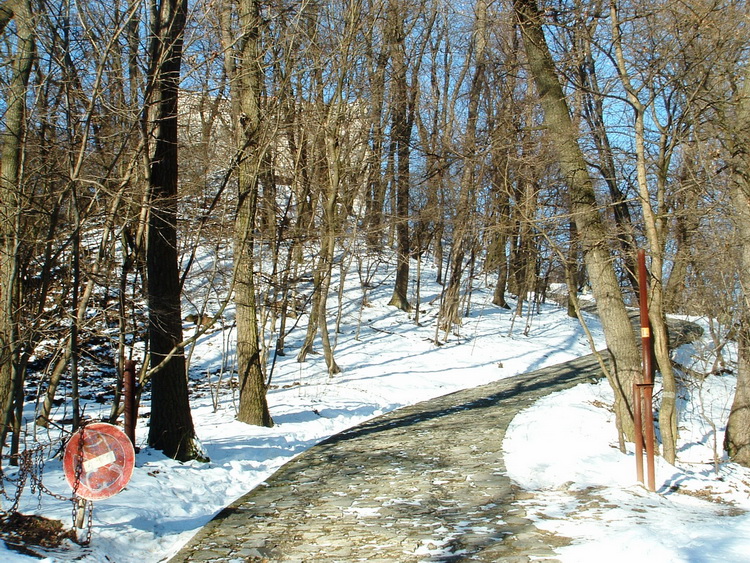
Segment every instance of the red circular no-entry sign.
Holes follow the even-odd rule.
[[[135,454],[134,449],[127,435],[117,427],[106,423],[91,423],[80,428],[72,437],[66,446],[63,459],[63,468],[66,479],[78,497],[89,500],[96,500],[110,497],[121,491],[130,480],[135,463]]]

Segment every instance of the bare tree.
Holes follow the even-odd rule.
[[[389,305],[405,311],[411,310],[407,295],[409,276],[410,245],[409,232],[410,150],[410,142],[413,123],[413,110],[410,103],[407,81],[407,64],[406,55],[403,4],[394,0],[388,2],[387,15],[387,26],[386,34],[390,49],[390,57],[393,68],[393,80],[391,107],[392,122],[391,131],[391,144],[396,162],[395,173],[395,215],[397,239],[397,264],[394,290]]]
[[[413,255],[421,258],[431,247],[437,267],[436,282],[443,284],[444,240],[447,182],[450,165],[448,138],[451,134],[450,121],[452,114],[450,106],[450,84],[453,71],[449,55],[451,31],[449,14],[443,12],[451,7],[435,1],[429,5],[428,17],[431,22],[428,46],[425,56],[426,61],[422,66],[428,69],[426,73],[430,85],[429,92],[424,92],[422,88],[415,88],[415,103],[414,118],[419,140],[419,149],[424,159],[422,176],[417,184],[420,199],[416,201],[415,223],[412,241]]]
[[[178,141],[178,95],[187,4],[186,0],[153,0],[151,7],[150,89],[153,103],[148,116],[154,142],[153,150],[149,156],[149,221],[147,257],[149,314],[150,360],[153,370],[151,380],[151,411],[149,433],[149,445],[178,460],[201,459],[204,455],[196,439],[188,397],[186,368],[182,342],[181,288],[178,267],[177,233]]]
[[[635,229],[629,194],[623,187],[623,173],[616,160],[616,147],[611,143],[607,125],[605,103],[609,101],[600,80],[596,49],[597,39],[596,34],[599,26],[601,10],[600,3],[594,2],[594,10],[585,5],[573,10],[574,19],[567,30],[571,36],[570,41],[573,58],[572,80],[576,88],[575,94],[578,99],[578,110],[584,123],[588,126],[590,140],[593,146],[590,164],[599,174],[607,189],[611,204],[611,209],[617,244],[615,246],[624,265],[624,276],[637,295],[638,289]],[[609,90],[610,86],[606,83],[605,87]]]
[[[609,350],[614,359],[607,373],[616,397],[615,407],[618,427],[626,438],[632,439],[634,435],[631,394],[633,385],[640,373],[640,356],[623,298],[612,264],[612,258],[607,245],[607,233],[597,205],[593,184],[578,142],[578,131],[571,119],[567,100],[562,88],[544,35],[543,19],[535,0],[514,0],[514,9],[518,19],[530,70],[535,81],[545,115],[545,121],[557,152],[562,176],[568,187],[572,213],[580,237],[588,273]]]
[[[11,80],[5,95],[5,130],[0,132],[0,149],[2,153],[0,164],[0,418],[0,450],[4,445],[6,436],[13,416],[12,404],[14,397],[17,403],[23,400],[23,374],[18,362],[18,260],[19,230],[21,208],[22,172],[26,126],[26,100],[28,83],[35,56],[35,31],[30,4],[27,0],[19,0],[2,3],[2,28],[14,17],[16,33],[16,50],[11,64],[12,72]],[[16,413],[14,440],[18,442],[21,422]]]
[[[740,324],[738,339],[739,364],[736,390],[730,413],[725,436],[725,447],[732,460],[750,468],[750,297],[750,206],[750,68],[745,67],[744,76],[733,101],[733,109],[727,114],[725,123],[728,129],[729,136],[727,142],[730,158],[729,162],[731,173],[731,193],[734,206],[735,224],[739,237],[739,279],[743,295],[743,301],[741,305]]]
[[[269,427],[273,425],[266,398],[267,387],[263,370],[260,347],[254,274],[255,225],[260,185],[260,169],[263,164],[266,145],[263,140],[261,108],[261,100],[263,95],[262,36],[261,4],[256,0],[238,0],[237,7],[240,34],[237,43],[232,40],[228,12],[224,22],[225,62],[239,124],[237,145],[239,153],[237,215],[235,221],[234,259],[235,279],[235,296],[237,331],[237,360],[240,382],[240,400],[238,419],[246,423]]]
[[[650,189],[646,148],[645,114],[651,102],[643,102],[639,96],[640,92],[629,76],[622,43],[622,34],[617,6],[612,2],[610,12],[613,43],[619,76],[634,114],[634,137],[636,152],[636,175],[646,235],[648,241],[651,259],[652,281],[649,293],[649,315],[654,344],[654,351],[662,378],[662,395],[659,426],[661,431],[664,458],[671,463],[676,462],[677,423],[676,400],[676,381],[669,353],[669,344],[663,302],[663,282],[661,274],[663,270],[666,222],[664,213],[651,202],[664,205],[666,184],[664,175],[657,175],[656,190]],[[656,168],[667,171],[669,159],[673,149],[666,126],[662,127],[660,160]],[[646,78],[644,84],[652,82]]]
[[[440,313],[441,321],[446,334],[456,325],[460,325],[462,314],[459,309],[460,293],[465,257],[475,243],[475,225],[472,220],[475,210],[481,157],[477,145],[480,100],[485,87],[486,76],[488,27],[487,2],[481,0],[476,4],[475,28],[470,49],[472,55],[462,73],[469,72],[468,65],[473,63],[473,71],[469,86],[466,125],[462,149],[462,169],[458,199],[453,222],[453,237],[449,261],[450,271],[443,295]]]

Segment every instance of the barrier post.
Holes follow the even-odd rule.
[[[644,446],[642,416],[642,412],[641,389],[638,383],[633,383],[633,412],[635,440],[635,454],[637,478],[639,482],[645,484],[644,477],[644,467],[643,462]]]
[[[645,438],[646,450],[647,480],[648,490],[652,492],[656,491],[655,482],[655,440],[652,399],[653,401],[653,383],[643,385],[644,412],[647,414],[648,418],[645,422]]]
[[[655,491],[655,478],[653,404],[653,367],[652,340],[648,310],[648,273],[646,268],[645,251],[641,248],[638,252],[639,302],[642,357],[643,370],[642,375],[642,382],[635,385],[638,389],[634,394],[634,416],[637,428],[640,424],[642,430],[645,430],[645,435],[637,431],[636,440],[636,462],[639,481],[643,483],[643,462],[642,458],[643,442],[645,443],[649,491]],[[637,442],[641,440],[641,448],[639,453]],[[636,409],[639,415],[635,414]]]
[[[124,429],[125,433],[135,448],[135,432],[137,416],[136,397],[136,373],[135,362],[132,360],[125,360],[123,370],[124,419]]]

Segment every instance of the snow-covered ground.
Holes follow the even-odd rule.
[[[326,437],[385,412],[437,396],[556,363],[590,353],[582,328],[555,304],[544,305],[538,314],[519,318],[490,304],[493,289],[476,280],[471,311],[459,334],[440,347],[434,345],[437,285],[423,282],[420,327],[410,317],[387,306],[390,295],[388,280],[369,291],[369,306],[360,309],[362,294],[355,274],[346,286],[340,334],[336,335],[336,358],[344,373],[329,378],[321,355],[312,355],[301,365],[294,357],[304,336],[304,318],[287,338],[288,355],[278,358],[268,399],[276,425],[270,429],[247,426],[235,420],[236,396],[228,374],[219,379],[218,369],[232,360],[231,331],[219,328],[199,338],[191,357],[191,373],[196,380],[191,397],[195,425],[210,462],[179,463],[146,446],[146,419],[142,418],[136,435],[140,448],[130,485],[116,496],[95,503],[91,546],[84,548],[71,543],[47,555],[47,561],[156,562],[168,559],[223,507],[264,480],[284,463]],[[509,473],[519,485],[535,492],[525,506],[539,527],[572,539],[572,545],[559,549],[559,559],[574,562],[609,560],[676,562],[747,561],[750,555],[750,471],[727,462],[720,451],[715,466],[715,444],[721,445],[735,378],[727,373],[693,384],[682,392],[680,460],[677,468],[658,460],[656,493],[648,493],[636,480],[634,457],[618,450],[611,406],[612,395],[605,383],[585,385],[549,396],[520,414],[511,425],[504,445]],[[26,490],[21,500],[20,512],[56,518],[71,526],[71,503]],[[72,494],[63,476],[60,459],[45,456],[43,482],[52,492],[65,496]],[[710,351],[704,345],[681,348],[679,360],[697,369]],[[32,561],[30,557],[0,547],[0,561]],[[106,417],[109,405],[87,404],[86,415]],[[601,331],[593,316],[587,317],[598,346],[603,344]],[[331,297],[333,327],[336,297]]]

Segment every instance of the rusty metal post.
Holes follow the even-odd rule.
[[[648,276],[646,268],[645,251],[641,249],[638,253],[639,287],[639,295],[640,317],[642,351],[643,371],[643,383],[653,383],[653,369],[651,335],[649,318],[648,313]]]
[[[655,482],[655,438],[654,431],[653,408],[652,402],[653,398],[653,383],[643,384],[643,393],[644,405],[643,412],[645,412],[649,419],[645,421],[645,437],[646,453],[647,475],[647,482],[648,490],[652,492],[656,491]]]
[[[648,273],[646,267],[645,251],[641,248],[638,252],[639,299],[643,373],[642,382],[635,386],[640,389],[635,393],[637,398],[634,402],[634,408],[638,413],[636,427],[640,424],[646,435],[637,432],[636,441],[641,441],[641,447],[645,443],[648,478],[648,487],[651,492],[655,491],[655,461],[653,409],[652,400],[653,396],[654,368],[652,350],[652,338],[648,310]],[[636,455],[639,480],[643,483],[643,472],[642,449],[641,453]],[[645,414],[646,420],[642,420]]]
[[[137,416],[136,397],[136,363],[132,360],[125,360],[123,370],[123,384],[124,406],[124,431],[135,448],[135,432]]]
[[[641,388],[638,383],[633,383],[633,412],[635,431],[635,454],[637,477],[638,481],[645,484],[644,477],[644,467],[643,463],[644,445],[642,421],[642,413]]]

